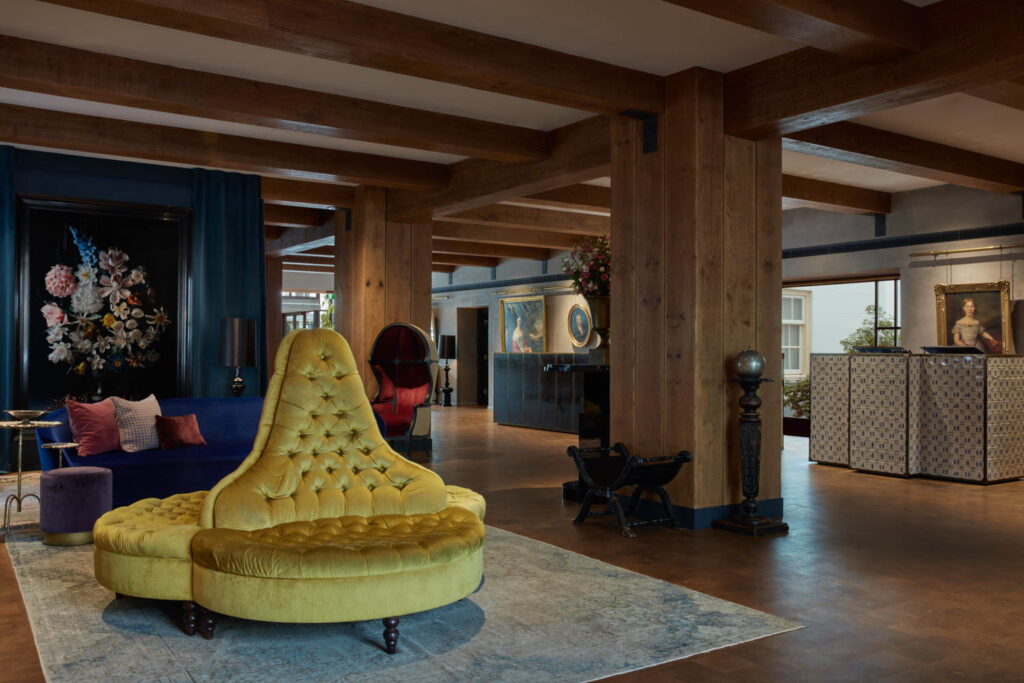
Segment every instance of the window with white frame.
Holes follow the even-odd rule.
[[[809,336],[810,292],[805,290],[787,289],[782,292],[782,349],[784,356],[784,375],[788,377],[805,376],[809,371],[810,340]]]

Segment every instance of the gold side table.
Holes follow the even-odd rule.
[[[61,451],[66,449],[71,450],[77,449],[80,445],[78,442],[54,442],[40,445],[42,449]],[[58,452],[57,454],[58,460],[58,468],[63,468],[63,458],[62,453]]]
[[[22,494],[22,461],[23,435],[26,430],[39,428],[59,426],[63,423],[59,421],[17,420],[13,421],[0,421],[0,429],[18,429],[18,462],[17,493],[8,495],[5,501],[4,510],[3,532],[5,538],[9,534],[12,517],[12,503],[17,502],[17,512],[21,512],[23,501],[29,498],[34,498],[39,502],[39,497],[34,493]]]

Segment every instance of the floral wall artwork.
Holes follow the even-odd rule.
[[[157,362],[161,356],[155,346],[172,322],[165,309],[156,304],[156,294],[148,283],[145,267],[141,264],[130,264],[130,255],[113,246],[99,251],[91,237],[72,226],[69,230],[79,254],[79,263],[74,267],[63,264],[53,265],[45,276],[45,289],[52,298],[40,309],[46,323],[46,339],[50,349],[48,358],[51,363],[68,365],[68,371],[79,375],[102,370],[117,372],[130,367],[139,368]]]

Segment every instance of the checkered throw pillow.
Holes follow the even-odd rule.
[[[116,413],[122,451],[126,452],[134,452],[159,448],[159,439],[156,427],[156,416],[161,415],[161,409],[155,396],[151,394],[146,398],[139,401],[131,401],[116,397],[112,398]]]

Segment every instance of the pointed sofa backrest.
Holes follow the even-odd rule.
[[[352,515],[436,513],[447,505],[444,483],[437,474],[396,454],[381,437],[347,341],[333,330],[295,330],[281,341],[253,449],[237,470],[220,481],[206,498],[199,519],[203,527],[224,527],[248,530],[274,526],[282,523]]]

